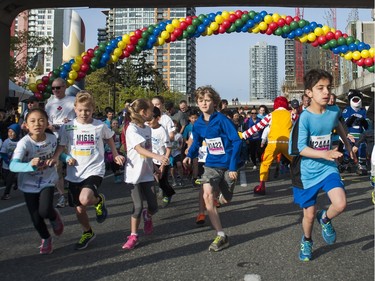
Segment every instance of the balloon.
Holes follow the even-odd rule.
[[[369,67],[370,65],[371,67],[374,63],[374,59],[372,58],[365,58],[364,60],[364,64]]]
[[[46,85],[47,84],[49,83],[49,77],[47,76],[43,76],[41,80],[42,80],[42,83]]]
[[[267,23],[263,22],[261,22],[261,24],[260,22],[258,26],[259,28],[259,29],[263,31],[263,30],[267,30],[268,26]],[[237,21],[236,22],[237,24]]]
[[[30,91],[34,92],[37,91],[37,85],[34,83],[30,83],[28,86]]]
[[[264,22],[267,24],[271,24],[269,23],[273,22],[273,20],[272,16],[268,15],[267,14],[264,18]]]
[[[216,22],[212,22],[210,25],[210,29],[213,29],[211,30],[216,31],[219,27],[219,26]]]
[[[215,22],[218,24],[221,24],[224,20],[224,19],[221,15],[217,15],[215,18]]]
[[[358,51],[354,51],[352,54],[353,59],[355,60],[359,60],[361,57],[361,53]]]
[[[78,77],[78,73],[75,71],[73,70],[69,72],[69,78],[73,80],[74,80]]]
[[[71,70],[78,71],[80,68],[80,64],[76,63],[73,63],[71,67],[73,69]]]
[[[43,100],[47,100],[51,97],[51,93],[50,92],[46,92],[44,93],[43,94]]]
[[[91,57],[95,56],[94,55],[94,50],[90,48],[90,49],[87,50],[87,55]]]
[[[370,52],[367,50],[362,50],[361,53],[361,57],[364,58],[368,58],[370,56]]]
[[[349,52],[345,54],[344,57],[346,60],[352,60],[352,52]]]
[[[327,40],[329,41],[335,38],[335,36],[333,32],[328,32],[326,35]]]
[[[320,36],[324,35],[324,32],[322,28],[318,27],[316,28],[315,28],[314,32],[316,36]]]
[[[310,35],[309,33],[307,37],[308,41],[312,42],[316,40],[316,36],[315,33],[310,33]]]

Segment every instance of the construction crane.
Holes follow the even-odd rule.
[[[304,71],[304,64],[303,47],[302,43],[296,40],[295,41],[295,84],[297,89],[301,87],[302,87],[303,83]],[[295,8],[295,16],[299,18],[299,19],[303,19],[304,15],[304,8],[300,9],[301,8]]]

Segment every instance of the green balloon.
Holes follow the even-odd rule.
[[[46,88],[45,92],[46,91],[48,93],[52,93],[52,86],[51,85],[47,85]]]
[[[322,48],[326,50],[330,49],[330,47],[329,43],[326,43],[322,45]]]
[[[291,30],[295,30],[295,29],[299,28],[299,23],[295,21],[292,21],[290,24],[290,26]]]
[[[346,39],[346,44],[349,45],[350,45],[350,44],[355,42],[355,40],[353,36],[348,36]]]
[[[142,38],[144,39],[148,39],[148,38],[150,35],[150,33],[146,30],[142,32]]]
[[[137,45],[141,47],[145,46],[147,42],[144,38],[140,38],[137,43]]]
[[[256,12],[252,10],[251,11],[250,10],[248,14],[252,20],[253,18],[254,20],[255,15],[256,17]]]
[[[228,30],[230,33],[236,31],[236,27],[235,24],[232,24]]]
[[[198,18],[202,23],[203,21],[206,17],[205,15],[201,14],[198,16]]]
[[[192,21],[192,25],[195,27],[200,25],[202,23],[199,18],[194,18]]]
[[[195,33],[195,29],[196,31],[195,26],[191,25],[190,24],[187,28],[187,32],[190,34],[191,34]]]
[[[375,70],[374,66],[371,66],[366,68],[369,72],[374,73],[374,68]]]
[[[280,36],[283,34],[283,30],[280,26],[279,28],[277,28],[274,32],[275,35]]]
[[[137,45],[136,44],[135,49],[136,53],[141,53],[143,50],[141,46]]]
[[[299,21],[298,20],[298,24],[300,28],[302,28],[306,25],[306,21],[302,19]]]
[[[241,17],[241,19],[243,22],[247,22],[250,18],[251,17],[247,14],[243,14]]]
[[[154,29],[154,28],[151,24],[147,29],[147,30],[151,35],[153,33]]]
[[[288,33],[292,30],[291,29],[288,25],[284,25],[282,28],[283,33]]]
[[[185,30],[184,29],[182,37],[185,39],[189,37],[189,33]]]
[[[235,26],[238,27],[242,27],[244,23],[243,22],[241,19],[237,19],[235,22]]]
[[[337,41],[334,39],[333,39],[328,42],[328,43],[331,48],[333,48],[337,46]]]
[[[62,65],[60,66],[59,67],[59,71],[64,71],[64,66]]]
[[[100,49],[96,49],[94,52],[94,56],[98,58],[100,58],[102,55],[102,51],[101,53]]]
[[[91,65],[96,67],[99,63],[99,59],[97,57],[93,57],[91,60]]]
[[[100,43],[99,46],[99,50],[103,52],[107,51],[106,50],[106,43]]]
[[[54,69],[53,71],[53,75],[56,77],[58,77],[60,74],[60,70],[58,69]]]
[[[340,37],[337,39],[337,43],[340,47],[342,45],[346,45],[346,39],[344,37]]]

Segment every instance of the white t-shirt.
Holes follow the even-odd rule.
[[[159,119],[159,124],[160,124],[164,127],[168,134],[169,134],[175,131],[175,127],[172,118],[166,114],[162,114],[160,120]]]
[[[25,135],[17,144],[17,146],[13,154],[13,159],[17,159],[24,163],[28,163],[34,158],[38,158],[38,157],[42,160],[46,160],[52,158],[57,146],[57,138],[52,134],[46,133],[46,140],[42,142],[34,142],[29,135]],[[55,167],[45,167],[44,169],[31,172],[22,172],[18,173],[18,184],[19,188],[22,192],[33,193],[39,193],[43,188],[48,187],[53,187],[58,180],[58,175]]]
[[[198,162],[206,163],[204,162],[206,162],[207,154],[208,156],[207,145],[206,143],[203,139],[202,144],[203,145],[199,147],[198,154]],[[192,139],[193,139],[193,135],[191,132],[190,137]]]
[[[152,151],[153,153],[161,155],[165,155],[167,147],[171,147],[171,143],[170,143],[168,134],[167,133],[163,126],[159,126],[161,127],[155,129],[151,128],[152,132]],[[153,158],[153,162],[158,165],[161,165],[161,162]]]
[[[60,145],[67,147],[67,153],[73,157],[78,163],[74,166],[67,165],[67,173],[66,180],[73,182],[81,182],[91,176],[97,176],[104,177],[105,172],[104,153],[104,140],[109,139],[113,137],[114,132],[105,125],[102,121],[94,119],[91,124],[81,124],[75,118],[74,120],[67,123],[62,126],[59,131],[60,139]]]
[[[8,159],[10,160],[17,145],[18,141],[14,141],[8,138],[4,142],[1,146],[1,148],[0,152],[8,155]],[[2,168],[5,169],[9,170],[9,165],[3,159],[2,164]]]
[[[131,122],[128,127],[126,133],[127,155],[127,160],[125,168],[124,177],[124,181],[127,183],[135,184],[143,182],[150,182],[154,181],[153,170],[153,163],[151,158],[145,157],[139,154],[134,148],[138,145],[152,152],[152,143],[151,139],[152,135],[151,128],[147,126],[143,128],[140,127]]]
[[[66,118],[70,120],[73,120],[76,116],[74,109],[74,105],[75,97],[71,96],[65,96],[65,97],[61,99],[57,99],[57,98],[53,96],[48,101],[45,107],[45,111],[46,111],[49,118],[49,123],[53,125],[63,125],[64,123],[64,119]]]
[[[183,138],[182,134],[178,133],[176,133],[174,137],[174,141],[172,143],[172,150],[171,155],[172,157],[176,157],[176,156],[181,154],[181,149],[183,142]]]

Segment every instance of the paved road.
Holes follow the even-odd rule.
[[[314,260],[306,263],[298,261],[299,242],[302,234],[301,227],[301,210],[292,201],[289,179],[285,175],[268,183],[268,194],[263,197],[254,197],[252,189],[258,178],[258,171],[247,170],[246,175],[248,183],[246,187],[238,185],[232,203],[220,209],[223,224],[230,239],[230,247],[218,253],[209,252],[208,247],[215,235],[208,223],[205,227],[196,228],[195,221],[197,206],[197,190],[188,186],[178,188],[170,206],[161,210],[154,218],[155,234],[146,238],[140,230],[141,243],[134,251],[127,252],[121,249],[125,236],[129,234],[131,203],[128,190],[121,184],[113,184],[113,177],[106,178],[102,186],[102,192],[106,194],[110,217],[102,224],[96,224],[94,217],[94,209],[90,211],[93,228],[98,236],[86,250],[76,251],[72,248],[79,238],[81,231],[72,209],[68,207],[61,210],[66,224],[64,235],[54,240],[54,253],[45,257],[38,254],[39,238],[31,223],[20,192],[13,192],[11,200],[0,202],[0,280],[49,280],[195,280],[340,280],[347,281],[374,280],[374,207],[370,200],[370,190],[368,177],[359,177],[351,174],[345,175],[348,199],[348,206],[346,211],[333,222],[338,234],[337,244],[327,246],[321,237],[319,226],[315,223],[313,232],[314,244]],[[320,208],[325,206],[329,203],[324,194],[320,196]]]

